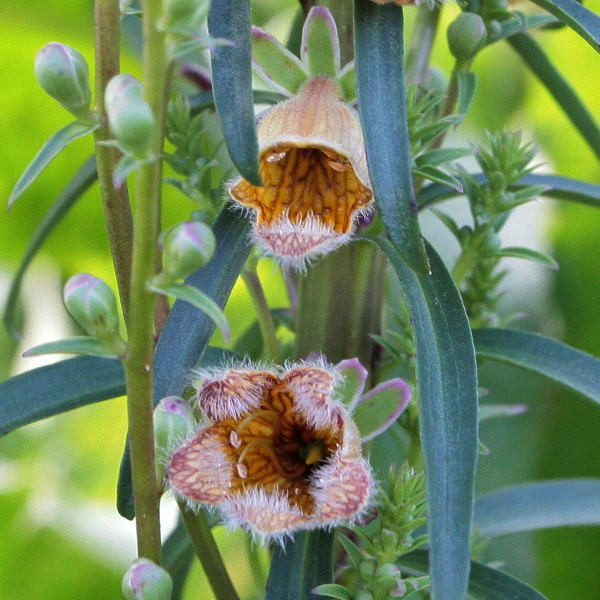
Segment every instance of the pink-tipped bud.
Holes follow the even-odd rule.
[[[66,109],[77,117],[88,116],[90,111],[91,92],[89,82],[89,71],[87,63],[83,55],[73,48],[53,41],[40,49],[36,55],[34,68],[36,77],[42,88]]]
[[[200,221],[192,221],[179,224],[167,231],[163,240],[163,277],[172,280],[184,278],[208,263],[214,255],[216,244],[215,237],[210,227]]]
[[[112,290],[103,280],[86,273],[75,275],[68,280],[64,289],[64,303],[68,311],[75,320],[89,335],[104,339],[118,338],[119,320],[116,299]]]
[[[122,591],[126,600],[170,600],[172,593],[172,581],[168,572],[150,560],[145,558],[140,558],[132,562],[131,566],[124,576],[122,582]]]
[[[105,105],[111,132],[118,141],[124,150],[138,156],[143,156],[147,154],[151,146],[155,130],[155,119],[151,108],[142,97],[142,87],[140,82],[130,75],[121,74],[112,78],[105,89]]]
[[[174,447],[180,444],[191,434],[194,429],[195,423],[195,417],[192,408],[183,398],[176,396],[167,396],[160,401],[155,408],[154,413],[154,430],[156,450],[158,455],[166,456]]]

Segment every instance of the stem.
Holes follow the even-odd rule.
[[[179,505],[183,521],[187,529],[196,553],[199,558],[215,597],[219,600],[239,600],[212,534],[204,512],[200,510],[197,514],[186,508],[185,504],[180,501]]]
[[[110,138],[107,128],[102,126],[94,134],[98,176],[112,257],[123,315],[128,322],[133,230],[131,209],[126,185],[116,190],[113,184],[112,174],[121,156],[117,149],[97,144]],[[109,80],[120,71],[120,13],[118,0],[96,0],[95,8],[96,109],[101,115],[103,124],[107,122],[104,104],[104,90]]]
[[[406,72],[407,84],[413,84],[422,85],[426,78],[432,49],[435,39],[439,22],[441,6],[437,5],[432,9],[425,3],[419,7],[415,24],[412,35],[411,46],[408,52],[406,62]]]
[[[153,322],[155,303],[155,296],[147,287],[155,271],[159,225],[161,182],[161,159],[166,95],[167,61],[164,36],[156,27],[161,11],[161,2],[157,0],[143,0],[143,16],[144,47],[143,68],[144,98],[154,112],[157,128],[151,150],[157,160],[137,170],[136,186],[132,273],[130,296],[130,310],[128,352],[125,365],[128,399],[129,436],[131,455],[132,476],[138,544],[138,553],[160,564],[161,558],[161,548],[158,494],[154,461],[152,362],[154,345],[153,334]]]
[[[247,266],[241,271],[241,276],[247,289],[254,307],[262,336],[265,350],[268,358],[277,364],[281,364],[282,358],[280,346],[276,336],[276,328],[262,287],[256,271]]]

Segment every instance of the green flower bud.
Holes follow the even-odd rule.
[[[481,48],[485,45],[487,38],[487,34],[485,24],[481,17],[474,13],[464,12],[455,19],[449,26],[447,30],[447,37],[450,50],[458,61],[464,61],[474,57]]]
[[[68,311],[75,320],[89,335],[104,339],[118,338],[119,320],[116,299],[112,290],[104,281],[89,274],[84,273],[75,275],[68,280],[64,289],[64,303]]]
[[[216,245],[215,237],[210,227],[200,221],[191,221],[179,224],[166,232],[163,241],[163,272],[162,277],[172,280],[186,277],[209,262],[214,254]]]
[[[142,86],[133,76],[120,74],[111,79],[105,91],[105,105],[111,132],[118,141],[124,150],[138,156],[146,155],[151,145],[155,129],[155,120],[152,110],[142,97]]]
[[[67,110],[79,118],[89,116],[90,110],[91,92],[89,82],[89,70],[85,58],[76,50],[63,44],[52,42],[40,49],[36,55],[34,68],[36,77],[41,86],[48,94],[54,98]]]
[[[154,432],[157,455],[167,455],[174,446],[179,444],[190,435],[194,428],[195,423],[195,419],[193,411],[191,407],[183,398],[176,396],[167,396],[160,401],[155,408],[154,413]]]
[[[372,559],[366,559],[361,562],[359,566],[359,571],[361,578],[366,580],[371,578],[375,572],[377,568],[377,562]]]
[[[172,581],[168,572],[148,559],[141,558],[134,561],[129,569],[125,574],[122,580],[122,591],[126,600],[170,600],[172,593]]]

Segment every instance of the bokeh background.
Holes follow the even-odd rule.
[[[0,597],[4,600],[103,600],[120,597],[120,578],[135,553],[134,527],[115,513],[115,486],[126,428],[124,399],[115,399],[23,428],[0,439]],[[509,259],[504,310],[520,310],[528,315],[519,326],[560,338],[579,348],[600,356],[600,211],[587,207],[541,199],[515,211],[505,231],[506,242],[546,249],[561,265],[556,273]],[[600,413],[597,406],[541,378],[515,369],[487,364],[482,371],[482,385],[490,390],[489,402],[527,403],[530,411],[518,417],[484,423],[480,436],[492,453],[480,458],[478,485],[481,492],[531,480],[600,475]],[[38,48],[53,40],[79,48],[93,67],[93,31],[92,2],[49,3],[41,0],[2,0],[0,14],[0,199],[7,198],[16,180],[44,140],[69,121],[69,116],[39,88],[33,75],[33,60]],[[542,86],[529,74],[507,44],[499,43],[481,53],[473,67],[480,81],[472,113],[456,133],[455,143],[483,140],[484,130],[519,129],[538,147],[541,170],[600,183],[599,162]],[[59,338],[74,329],[59,300],[63,281],[76,272],[88,271],[114,284],[98,191],[95,186],[79,201],[49,239],[26,278],[21,308],[25,337],[19,345],[0,330],[0,379],[41,365],[39,359],[20,359],[24,347]],[[600,588],[600,528],[570,528],[497,539],[487,548],[484,559],[504,562],[506,570],[534,585],[552,600],[592,599]],[[93,150],[88,137],[65,151],[9,212],[0,214],[0,306],[4,302],[7,286],[34,229],[73,172]],[[600,121],[600,56],[567,28],[535,35],[555,63],[569,79]],[[218,528],[217,535],[243,599],[255,598],[241,534],[226,534]],[[253,0],[254,21],[284,37],[297,8],[295,0]],[[241,333],[252,317],[243,288],[237,285],[227,310],[234,330]],[[424,231],[450,262],[456,251],[446,233],[432,217],[423,215]],[[188,217],[194,205],[179,193],[170,191],[165,206],[165,225]],[[270,263],[260,265],[270,301],[276,306],[286,302],[282,285]],[[211,598],[200,567],[195,565],[185,593],[186,598]],[[132,45],[124,41],[123,70],[136,74],[140,69]],[[435,47],[435,63],[448,70],[451,66],[443,34]],[[164,527],[167,533],[174,523],[174,508],[165,502]],[[443,11],[446,25],[458,9],[450,4]],[[525,2],[517,7],[525,11],[539,9]],[[600,0],[585,3],[599,13]],[[461,210],[460,199],[450,207],[458,214]]]

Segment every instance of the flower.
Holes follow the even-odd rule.
[[[320,76],[308,81],[296,96],[273,107],[258,123],[260,173],[264,183],[263,187],[255,186],[242,178],[234,182],[229,191],[234,201],[255,211],[254,236],[266,253],[279,258],[284,265],[302,267],[306,260],[327,253],[349,240],[357,213],[367,211],[374,200],[367,169],[363,137],[358,117],[353,109],[341,101],[341,94],[336,80]]]
[[[359,432],[343,405],[332,397],[337,372],[326,367],[303,364],[292,366],[283,371],[242,368],[226,370],[217,374],[205,373],[198,388],[197,401],[212,423],[203,427],[176,449],[166,469],[171,489],[194,507],[197,503],[221,507],[226,525],[245,527],[258,537],[281,539],[295,530],[316,528],[339,523],[356,517],[366,507],[374,487],[369,463],[362,457]]]

